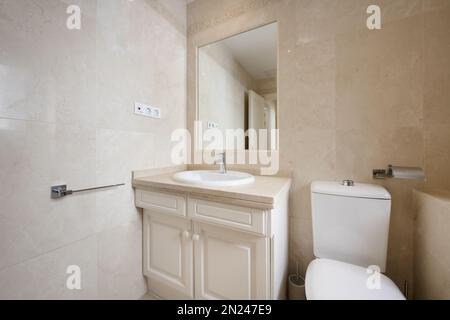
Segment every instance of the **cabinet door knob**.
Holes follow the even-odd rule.
[[[188,239],[190,236],[190,232],[186,230],[182,232],[182,234],[185,239]]]
[[[200,239],[200,235],[198,234],[194,234],[192,237],[192,238],[194,241],[198,241]]]

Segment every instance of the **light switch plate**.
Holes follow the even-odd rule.
[[[161,118],[161,113],[160,109],[156,107],[152,107],[141,103],[136,102],[135,105],[134,113],[138,115],[140,115],[152,118],[159,119]]]

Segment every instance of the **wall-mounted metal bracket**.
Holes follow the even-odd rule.
[[[51,189],[51,198],[54,199],[58,199],[76,193],[90,191],[108,188],[116,187],[125,185],[125,183],[121,183],[121,184],[110,185],[98,187],[89,188],[77,190],[69,190],[67,189],[67,185],[62,185],[52,186]]]
[[[376,179],[382,179],[391,178],[393,177],[389,175],[389,168],[388,170],[382,169],[373,169],[373,178]]]

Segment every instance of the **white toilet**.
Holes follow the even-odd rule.
[[[376,266],[381,273],[385,271],[386,263],[391,202],[391,197],[388,191],[382,187],[375,185],[354,183],[347,179],[344,183],[332,182],[312,182],[311,187],[312,219],[313,223],[313,240],[315,260],[310,263],[307,269],[305,283],[306,296],[308,300],[405,300],[404,295],[392,281],[383,274],[373,272],[373,269],[368,270],[368,266]]]

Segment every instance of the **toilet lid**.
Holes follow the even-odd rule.
[[[399,289],[389,278],[382,274],[375,274],[362,267],[329,259],[316,259],[309,264],[306,275],[305,284],[306,296],[308,300],[405,300],[405,298]]]

